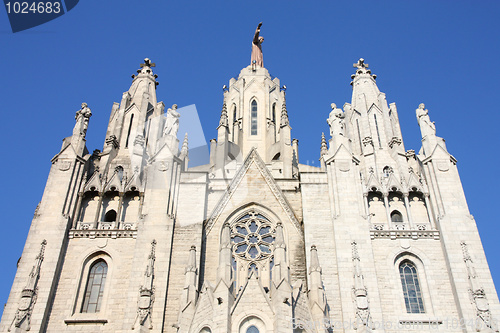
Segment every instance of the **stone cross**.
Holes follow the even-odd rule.
[[[145,67],[156,67],[156,64],[155,63],[151,63],[150,59],[149,58],[145,58],[143,64],[140,64],[141,69],[142,68]]]
[[[364,68],[368,68],[370,66],[366,63],[364,63],[364,59],[362,58],[360,58],[357,63],[353,64],[353,67],[356,68],[360,69]]]

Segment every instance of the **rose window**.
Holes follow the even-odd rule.
[[[261,214],[252,211],[239,219],[232,227],[232,233],[231,237],[232,241],[234,254],[240,258],[253,261],[268,258],[272,252],[272,244],[274,241],[274,230],[269,220]]]

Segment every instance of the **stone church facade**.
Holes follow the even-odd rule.
[[[181,117],[176,105],[169,108],[157,100],[154,64],[147,58],[119,103],[113,104],[103,149],[89,153],[84,142],[92,110],[84,103],[76,115],[74,133],[64,140],[61,150],[54,158],[43,197],[37,208],[0,326],[0,332],[177,332],[189,333],[324,332],[497,332],[500,307],[474,218],[470,215],[454,158],[447,150],[423,104],[415,111],[422,135],[421,151],[405,150],[395,103],[388,104],[363,58],[354,65],[352,101],[339,108],[334,104],[328,117],[329,139],[323,134],[319,151],[320,168],[299,163],[298,141],[292,138],[286,103],[286,88],[255,61],[225,86],[217,138],[210,141],[210,164],[189,168],[188,137],[179,143],[177,133]]]

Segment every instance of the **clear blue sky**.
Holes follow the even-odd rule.
[[[265,66],[287,86],[287,101],[293,137],[299,139],[301,163],[318,164],[321,132],[329,132],[326,121],[332,101],[340,106],[351,99],[350,75],[354,72],[352,65],[362,56],[376,75],[380,90],[386,93],[388,102],[396,101],[406,149],[420,150],[420,134],[414,113],[418,104],[424,101],[437,128],[437,134],[446,139],[448,149],[456,158],[471,212],[476,218],[494,280],[500,284],[499,234],[500,226],[497,216],[499,179],[497,175],[499,158],[494,148],[499,146],[498,126],[500,118],[498,109],[500,30],[500,1],[315,1],[195,1],[83,0],[70,12],[53,21],[25,32],[11,34],[5,10],[0,8],[0,60],[2,64],[0,147],[3,152],[1,167],[2,185],[0,205],[2,220],[0,305],[6,302],[35,207],[41,198],[50,166],[50,160],[59,150],[63,138],[72,134],[75,112],[85,100],[93,111],[87,136],[88,150],[101,149],[112,104],[120,101],[122,92],[128,90],[134,73],[144,58],[148,57],[157,64],[155,71],[159,76],[158,99],[169,105],[176,103],[180,107],[196,104],[207,140],[215,136],[222,102],[222,86],[250,62],[251,39],[258,21],[263,21],[262,34],[266,39],[263,45]]]

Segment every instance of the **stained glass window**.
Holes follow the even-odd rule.
[[[97,260],[90,268],[88,277],[84,297],[84,299],[81,312],[86,313],[92,313],[99,312],[101,306],[103,295],[107,272],[108,266],[104,260]]]
[[[400,265],[399,269],[401,281],[402,285],[406,308],[408,313],[425,313],[421,290],[416,267],[412,262],[408,261],[403,261]]]
[[[254,99],[251,104],[251,135],[257,135],[257,103]]]

